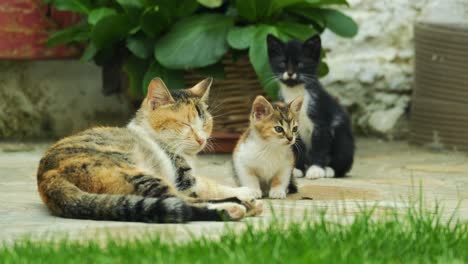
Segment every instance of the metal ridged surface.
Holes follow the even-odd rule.
[[[441,25],[422,23],[417,23],[415,27],[415,88],[412,105],[410,141],[414,143],[421,144],[427,144],[436,143],[447,148],[468,151],[468,27],[457,25]]]

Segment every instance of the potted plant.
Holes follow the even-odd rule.
[[[83,61],[93,60],[103,67],[104,90],[108,92],[117,91],[127,85],[130,97],[138,100],[146,91],[147,84],[155,76],[160,76],[171,89],[181,88],[204,75],[210,75],[221,81],[217,82],[215,87],[219,90],[218,98],[225,99],[235,95],[237,102],[227,101],[220,105],[243,108],[237,112],[240,120],[230,120],[230,111],[220,111],[228,115],[218,120],[217,132],[235,132],[246,127],[251,98],[262,91],[274,99],[277,94],[277,84],[271,80],[272,75],[267,60],[266,34],[272,34],[284,40],[292,38],[304,40],[315,34],[319,34],[327,28],[343,37],[353,37],[357,31],[357,25],[352,19],[328,5],[348,5],[345,0],[184,0],[177,1],[167,0],[152,1],[148,0],[45,0],[60,10],[74,11],[84,15],[81,23],[56,33],[49,40],[50,45],[79,43],[87,45],[82,56]],[[115,84],[116,77],[121,70],[127,77]],[[327,74],[328,68],[323,61],[320,68],[320,75]],[[231,124],[223,124],[223,120],[232,121],[234,128],[225,128]]]

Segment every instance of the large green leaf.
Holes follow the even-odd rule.
[[[205,14],[187,18],[179,22],[171,29],[169,33],[165,35],[157,41],[155,48],[155,56],[158,62],[165,67],[173,69],[186,69],[204,67],[218,62],[228,49],[226,39],[228,31],[233,25],[233,19],[222,15],[214,14]]]
[[[92,8],[91,1],[89,0],[51,0],[53,1],[49,1],[54,7],[55,9],[63,11],[69,11],[86,14],[90,12]]]
[[[284,34],[289,36],[289,37],[303,41],[318,33],[315,29],[308,25],[301,24],[294,22],[288,21],[284,21],[276,24],[276,26],[280,32]]]
[[[70,43],[73,42],[78,42],[83,41],[89,38],[91,28],[92,27],[86,24],[78,24],[65,29],[54,33],[48,38],[47,42],[47,46],[53,46]]]
[[[199,3],[204,6],[210,8],[216,8],[221,6],[223,2],[223,0],[197,0],[198,2]]]
[[[344,37],[352,37],[356,35],[358,31],[358,27],[354,20],[348,16],[339,11],[331,9],[322,9],[323,16],[326,22],[326,26],[332,31],[338,35]]]
[[[169,89],[179,89],[184,88],[184,84],[183,73],[182,71],[168,69],[163,67],[163,66],[156,62],[153,62],[149,67],[146,72],[143,79],[143,85],[142,90],[145,95],[147,92],[147,88],[150,82],[153,78],[158,77],[162,79]]]
[[[102,8],[95,9],[90,12],[88,16],[88,23],[92,25],[95,25],[98,21],[107,16],[116,14],[117,12],[113,9],[104,7]]]
[[[91,33],[91,39],[96,46],[96,47],[101,48],[109,45],[124,39],[132,28],[129,18],[125,15],[117,14],[119,15],[112,15],[105,17],[98,22],[94,27]]]
[[[273,76],[268,60],[267,48],[266,37],[268,34],[272,34],[276,36],[280,36],[280,33],[276,27],[264,25],[260,25],[257,30],[252,43],[249,50],[249,57],[250,61],[266,92],[271,99],[276,99],[278,94],[278,85]]]
[[[257,27],[252,25],[251,26],[241,27],[234,27],[229,30],[227,38],[227,41],[230,46],[235,49],[245,49],[249,48],[250,45],[254,38],[254,36],[257,31]]]
[[[154,46],[154,41],[150,39],[145,36],[134,36],[136,37],[131,37],[127,39],[127,43],[126,44],[128,49],[136,56],[142,59],[146,59],[150,57],[152,53]]]
[[[134,98],[141,98],[144,94],[142,89],[142,85],[145,74],[148,67],[148,62],[140,59],[134,56],[128,56],[125,60],[122,66],[122,70],[126,75],[128,79],[129,91],[130,95]]]

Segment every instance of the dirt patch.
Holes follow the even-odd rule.
[[[369,189],[349,187],[327,186],[311,185],[307,185],[299,188],[299,193],[293,194],[288,196],[288,200],[302,200],[306,199],[321,200],[348,200],[346,199],[355,200],[376,200],[380,197],[377,191]]]

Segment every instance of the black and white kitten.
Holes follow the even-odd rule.
[[[306,178],[340,177],[345,176],[352,166],[354,157],[355,146],[349,118],[346,112],[332,96],[326,92],[318,80],[317,71],[320,62],[321,42],[319,35],[310,38],[303,43],[293,40],[285,43],[272,35],[268,35],[267,40],[269,61],[273,72],[280,82],[280,98],[287,103],[300,96],[304,97],[299,119],[299,134],[301,145],[295,146],[296,162],[296,168],[302,171]]]

